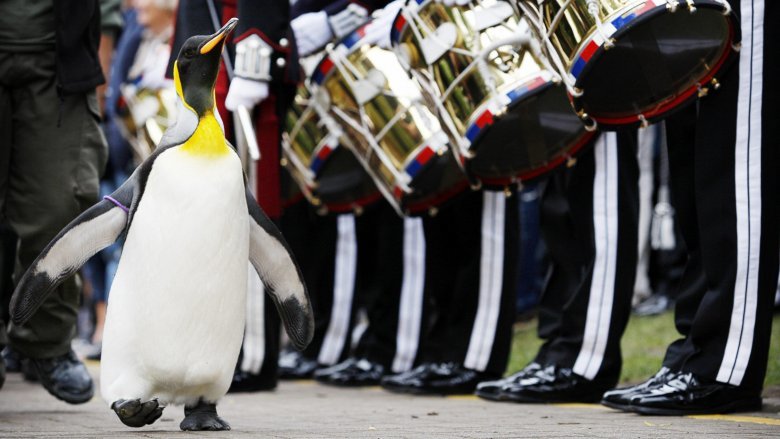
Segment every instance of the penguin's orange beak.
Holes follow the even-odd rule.
[[[221,29],[214,34],[201,46],[200,50],[200,54],[204,54],[208,53],[212,50],[219,45],[221,49],[221,44],[225,39],[233,30],[236,26],[238,22],[238,19],[234,17],[229,20]]]

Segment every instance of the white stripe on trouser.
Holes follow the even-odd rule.
[[[465,367],[479,371],[484,371],[490,359],[496,331],[501,301],[503,278],[506,198],[503,192],[484,191],[481,234],[479,298],[478,307],[464,364]]]
[[[727,342],[721,365],[716,380],[722,382],[740,386],[749,361],[752,348],[756,318],[761,230],[761,171],[763,54],[764,0],[741,0],[742,49],[740,53],[735,155],[735,175],[737,266],[733,305]]]
[[[395,374],[410,370],[417,353],[419,340],[423,302],[423,292],[425,276],[425,240],[422,219],[418,218],[404,218],[403,256],[403,275],[399,309],[398,326],[396,336],[396,350],[392,365],[392,370]]]
[[[618,192],[617,139],[615,133],[603,133],[595,144],[594,148],[595,164],[595,171],[593,187],[593,218],[595,253],[583,341],[580,351],[573,367],[575,373],[589,379],[594,379],[602,364],[609,333],[614,295],[618,238]]]
[[[662,135],[662,125],[652,125],[647,128],[638,130],[637,161],[639,165],[639,209],[638,232],[638,257],[633,296],[633,302],[638,303],[648,298],[652,293],[652,288],[650,282],[648,266],[650,261],[651,242],[649,238],[650,234],[650,227],[653,209],[654,176],[653,167],[653,156],[657,138]]]
[[[347,340],[354,290],[357,259],[357,247],[354,214],[344,214],[337,217],[337,235],[333,301],[330,321],[318,357],[318,363],[325,365],[331,365],[337,362]]]
[[[242,351],[242,361],[240,367],[241,371],[257,375],[260,371],[265,357],[265,334],[264,297],[265,291],[264,286],[254,267],[248,263],[247,305],[246,308],[246,321]]]

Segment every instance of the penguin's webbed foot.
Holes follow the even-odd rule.
[[[230,430],[230,425],[218,416],[215,403],[210,403],[206,402],[201,398],[195,406],[184,406],[185,418],[180,425],[181,430],[190,431],[197,431],[202,430],[215,431]]]
[[[128,400],[120,400],[113,402],[111,407],[117,414],[121,422],[128,426],[137,428],[154,423],[162,414],[164,407],[159,405],[157,398],[141,403],[140,399]]]

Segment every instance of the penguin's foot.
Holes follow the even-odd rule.
[[[230,430],[230,425],[218,416],[215,403],[208,403],[202,399],[194,406],[185,406],[185,418],[180,425],[181,430],[190,431],[206,430],[213,431]]]
[[[128,426],[137,428],[154,423],[162,414],[164,407],[159,405],[157,398],[143,403],[138,398],[133,400],[118,400],[112,403],[111,407],[117,414],[121,422]]]

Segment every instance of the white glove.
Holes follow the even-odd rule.
[[[365,22],[367,21],[368,16],[368,12],[365,8],[354,3],[350,3],[346,8],[328,18],[331,29],[337,38],[341,38],[352,32]]]
[[[373,44],[385,49],[390,48],[390,35],[393,23],[399,11],[405,3],[405,0],[394,0],[382,9],[374,13],[375,17],[373,21],[368,24],[365,29],[365,35],[363,41],[367,44]]]
[[[334,37],[328,21],[328,16],[326,12],[321,11],[303,14],[292,20],[290,24],[294,33],[298,49],[299,55],[306,56],[314,52],[325,45],[329,41]]]
[[[244,106],[249,109],[253,108],[268,97],[269,92],[268,83],[265,81],[259,81],[238,77],[234,77],[230,84],[228,93],[225,102],[226,108],[230,111],[235,111],[240,106]]]
[[[442,3],[446,6],[453,6],[455,5],[462,6],[466,5],[470,3],[470,0],[437,0],[441,3]]]

